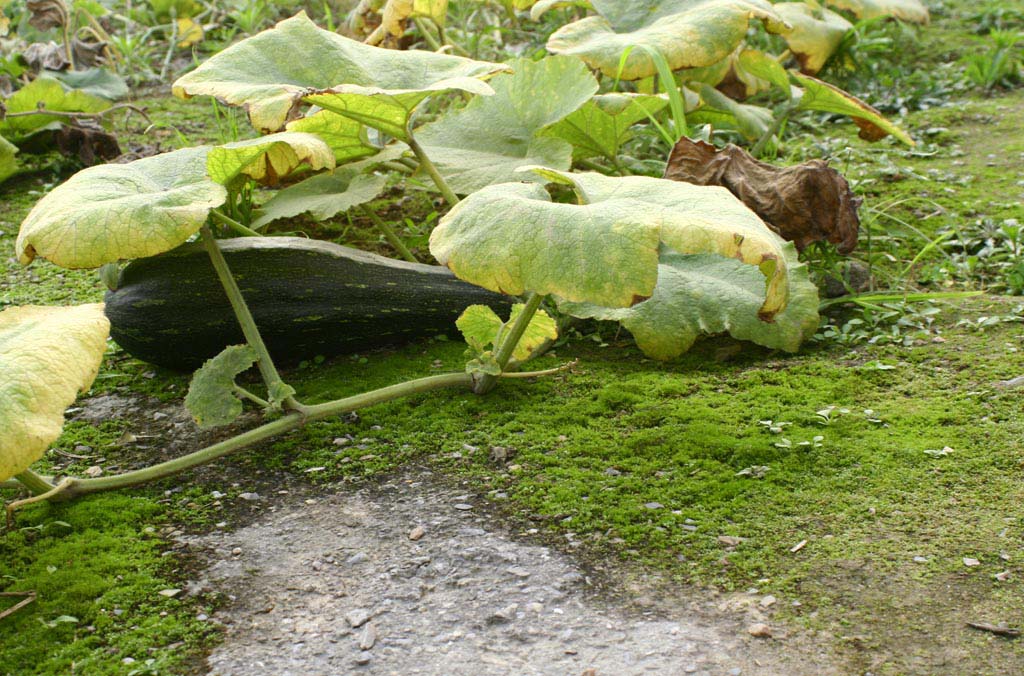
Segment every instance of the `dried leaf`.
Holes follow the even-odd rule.
[[[861,201],[853,195],[845,178],[821,160],[815,160],[789,167],[778,167],[758,161],[740,147],[730,145],[720,151],[708,143],[682,137],[670,155],[664,178],[701,185],[723,185],[765,221],[768,226],[786,240],[793,241],[800,251],[812,242],[827,241],[834,243],[840,252],[848,253],[856,247],[859,224],[857,210]]]

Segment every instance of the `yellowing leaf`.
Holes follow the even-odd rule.
[[[632,2],[617,0],[593,0],[593,6],[598,13],[562,27],[552,35],[547,44],[548,50],[554,53],[574,55],[610,77],[634,80],[656,75],[657,69],[649,51],[661,52],[672,70],[710,66],[727,57],[745,38],[751,22],[760,20],[768,31],[778,33],[789,28],[766,0],[643,0]],[[622,56],[631,49],[623,64]]]
[[[887,16],[913,23],[926,24],[929,20],[929,11],[920,0],[827,0],[828,4],[837,8],[851,11],[854,15],[861,19],[868,19],[883,16]]]
[[[797,58],[804,73],[811,74],[817,73],[840,45],[845,34],[852,28],[852,24],[840,15],[824,8],[816,10],[809,5],[801,2],[776,3],[772,8],[793,28],[783,34],[791,51]]]
[[[437,25],[443,26],[446,18],[448,0],[387,0],[380,13],[380,24],[365,40],[366,44],[377,45],[388,39],[394,41],[403,36],[409,20],[418,17],[427,18]]]
[[[185,17],[176,19],[178,40],[177,47],[182,48],[187,48],[195,45],[202,41],[204,37],[204,31],[201,25],[189,17]]]
[[[0,482],[24,471],[59,437],[64,423],[64,411],[75,399],[78,393],[89,388],[96,376],[105,351],[109,326],[101,303],[70,307],[13,306],[0,312],[0,440]]]
[[[288,123],[286,129],[290,131],[312,133],[325,141],[334,154],[336,163],[340,164],[377,154],[381,149],[372,144],[367,137],[365,125],[357,121],[329,111],[319,111],[312,115]]]
[[[509,68],[501,65],[419,50],[399,51],[374,47],[319,28],[301,12],[273,28],[241,41],[220,52],[174,83],[173,94],[183,98],[199,95],[214,96],[232,105],[245,106],[252,124],[262,132],[277,132],[298,115],[304,103],[312,104],[371,126],[402,140],[407,138],[406,129],[413,110],[428,96],[452,90],[487,95],[493,91],[483,80]]]
[[[207,170],[211,178],[224,186],[240,175],[245,175],[265,185],[273,185],[303,164],[315,170],[335,167],[335,157],[330,147],[316,135],[299,132],[282,132],[276,134],[222,145],[210,149],[207,159]]]
[[[517,295],[530,291],[610,307],[628,307],[651,296],[657,281],[659,253],[664,247],[682,253],[713,253],[757,266],[766,279],[766,294],[758,315],[768,320],[786,306],[788,295],[786,264],[781,241],[762,221],[726,190],[640,176],[616,178],[595,174],[576,174],[536,168],[541,177],[574,187],[579,204],[553,203],[543,187],[521,183],[490,186],[470,195],[444,216],[431,235],[430,249],[435,258],[462,279],[494,291]]]
[[[204,223],[211,209],[223,204],[227,195],[225,188],[208,177],[206,170],[207,147],[197,147],[158,155],[123,164],[111,164],[91,167],[76,174],[42,198],[30,212],[22,224],[16,243],[16,252],[21,263],[28,265],[37,255],[65,268],[92,268],[116,261],[151,256],[174,248],[196,233]]]
[[[17,147],[2,137],[0,135],[0,184],[17,171],[17,160],[15,156],[19,151]]]
[[[455,323],[469,346],[479,353],[483,353],[490,347],[501,341],[505,331],[513,325],[525,308],[525,304],[514,304],[508,322],[503,322],[490,307],[482,305],[474,305],[467,308]],[[548,341],[558,339],[556,322],[543,310],[538,310],[531,319],[513,352],[512,359],[518,361],[524,361],[538,348]]]

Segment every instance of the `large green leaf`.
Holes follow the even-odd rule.
[[[590,66],[609,76],[632,80],[653,76],[658,71],[649,51],[658,51],[664,56],[672,70],[709,66],[727,57],[745,38],[751,22],[760,20],[770,32],[783,32],[789,28],[766,0],[638,0],[631,2],[616,0],[593,0],[594,7],[598,13],[562,27],[552,35],[547,44],[550,52],[578,56]],[[622,56],[627,50],[631,50],[623,63]]]
[[[929,11],[920,0],[827,0],[828,4],[834,7],[850,11],[860,19],[867,19],[886,16],[909,22],[924,24],[929,22]]]
[[[668,98],[653,95],[624,93],[610,93],[592,97],[587,103],[564,119],[545,130],[546,135],[556,136],[572,144],[574,157],[578,159],[599,156],[614,159],[618,156],[621,146],[632,137],[630,127],[640,121],[645,121],[668,105]]]
[[[0,440],[0,482],[26,470],[60,435],[64,422],[64,411],[75,399],[78,393],[89,388],[96,376],[105,351],[109,326],[101,303],[70,307],[46,307],[36,306],[12,307],[0,312]]]
[[[320,111],[309,116],[287,123],[287,131],[303,132],[315,134],[327,143],[334,155],[336,164],[342,164],[374,155],[380,151],[379,147],[371,143],[367,135],[365,125],[357,121],[329,111]]]
[[[790,50],[798,60],[802,71],[809,74],[817,73],[840,45],[846,33],[852,28],[852,24],[840,15],[825,8],[816,9],[802,2],[785,2],[775,4],[773,8],[793,29],[783,34]]]
[[[0,184],[4,181],[15,173],[16,173],[18,164],[15,156],[18,152],[18,148],[0,135]]]
[[[317,27],[303,12],[271,29],[239,42],[219,53],[174,83],[173,92],[182,97],[201,95],[215,96],[233,105],[245,106],[252,124],[261,132],[276,132],[296,116],[304,101],[361,122],[404,140],[409,119],[416,106],[433,94],[454,90],[486,95],[493,92],[483,79],[507,68],[501,65],[430,52],[389,50],[364,44]]]
[[[237,376],[252,367],[257,361],[256,351],[248,345],[234,345],[227,347],[216,356],[206,361],[203,365],[193,376],[185,400],[185,405],[200,428],[206,429],[230,424],[242,413],[243,405],[235,389],[235,380]]]
[[[560,303],[560,309],[573,316],[618,321],[632,333],[638,345],[648,357],[663,360],[675,358],[689,349],[700,335],[724,333],[768,347],[793,352],[814,333],[818,325],[818,290],[809,280],[806,266],[800,263],[793,245],[788,243],[784,247],[788,265],[790,296],[787,306],[770,322],[759,320],[757,314],[763,295],[763,279],[754,268],[720,256],[663,254],[660,261],[658,283],[651,299],[630,308],[610,309],[584,303]]]
[[[725,189],[638,176],[617,178],[594,174],[575,174],[535,168],[545,178],[574,187],[579,204],[553,203],[544,187],[521,183],[490,186],[468,196],[444,217],[431,235],[430,248],[435,258],[462,279],[494,291],[515,295],[530,291],[610,307],[628,307],[651,296],[658,278],[658,254],[663,247],[682,253],[713,253],[758,266],[767,279],[765,299],[757,314],[769,319],[786,306],[788,292],[786,264],[779,238],[755,215]]]
[[[46,71],[47,75],[62,82],[68,90],[77,90],[86,94],[113,101],[124,99],[129,95],[129,89],[124,79],[112,71],[102,68],[90,68],[83,70],[53,71]]]
[[[67,90],[58,80],[42,75],[15,92],[3,102],[7,114],[32,112],[38,110],[40,106],[53,111],[94,113],[107,109],[112,105],[110,101],[78,90]],[[60,116],[41,114],[23,116],[0,118],[0,134],[15,143],[34,133],[62,120]]]
[[[467,194],[491,184],[524,179],[514,171],[521,166],[538,165],[567,170],[571,164],[572,146],[561,139],[539,135],[544,128],[561,120],[587,102],[597,91],[598,83],[579,59],[555,56],[538,61],[519,59],[511,62],[514,73],[496,76],[491,82],[495,95],[473,99],[464,109],[451,113],[417,131],[417,139],[456,193]]]
[[[207,147],[196,147],[154,156],[123,164],[102,165],[83,170],[42,198],[25,218],[16,242],[16,252],[21,262],[26,265],[38,255],[66,268],[95,268],[107,263],[155,255],[178,246],[199,230],[212,208],[222,205],[227,195],[225,188],[208,177],[206,171]]]
[[[339,168],[333,172],[317,175],[281,190],[259,209],[258,216],[250,225],[254,228],[260,228],[275,220],[292,217],[308,212],[315,220],[324,220],[358,205],[369,202],[378,196],[388,182],[386,177],[373,174],[364,174],[345,168]]]
[[[330,169],[335,166],[334,153],[324,140],[313,134],[291,131],[226,144],[210,149],[207,159],[207,170],[210,177],[224,186],[243,175],[267,185],[273,185],[303,164],[314,170]]]
[[[804,110],[811,110],[845,115],[851,117],[860,130],[859,136],[870,141],[876,141],[890,134],[911,147],[916,144],[905,131],[885,118],[878,110],[850,94],[830,84],[795,71],[790,71],[791,78],[804,88],[797,107]]]

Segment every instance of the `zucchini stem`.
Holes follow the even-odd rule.
[[[27,469],[14,477],[18,482],[34,494],[39,494],[47,492],[56,488],[55,484],[30,469]]]
[[[410,262],[416,263],[420,262],[391,227],[375,211],[362,204],[361,209],[364,213],[384,235],[393,248],[405,259]]]
[[[262,237],[262,234],[236,221],[217,209],[214,209],[210,211],[214,219],[220,222],[241,235],[248,236]]]
[[[460,200],[451,188],[415,138],[412,131],[410,122],[410,128],[407,129],[407,134],[406,142],[415,155],[420,164],[428,173],[446,201],[448,202],[450,206],[455,206]]]
[[[14,509],[30,502],[51,499],[66,501],[80,496],[98,492],[132,487],[151,481],[171,476],[217,459],[302,426],[307,422],[326,418],[406,396],[451,387],[471,387],[472,377],[466,373],[452,373],[431,376],[394,385],[321,404],[303,407],[304,413],[294,412],[236,436],[181,457],[146,468],[112,476],[89,479],[68,478],[47,492],[11,505]],[[9,508],[9,516],[14,512]]]
[[[271,393],[284,383],[274,364],[253,317],[223,255],[218,243],[208,225],[204,225],[201,230],[202,241],[208,253],[220,281],[225,290],[247,343],[253,348],[257,355],[257,363],[265,384]],[[295,409],[302,405],[289,395],[283,402],[287,409]]]
[[[520,341],[534,315],[539,308],[544,296],[532,292],[527,295],[525,306],[511,327],[502,337],[500,345],[495,349],[495,360],[503,371],[507,367],[515,348]],[[483,374],[474,384],[473,391],[477,394],[485,394],[494,388],[497,383],[497,376]]]

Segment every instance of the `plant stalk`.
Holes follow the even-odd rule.
[[[407,143],[421,165],[431,177],[443,196],[450,206],[455,206],[460,200],[439,172],[422,147],[415,138],[410,127],[407,131]]]
[[[777,134],[796,108],[794,104],[789,104],[777,115],[772,124],[762,135],[751,149],[750,154],[755,158],[759,158],[765,147],[771,138]]]
[[[247,342],[257,354],[257,364],[269,392],[273,392],[283,382],[273,362],[250,311],[233,276],[220,248],[209,227],[205,224],[201,230],[202,239],[220,281],[225,290]],[[295,410],[301,410],[302,406],[290,395],[284,402],[286,407]]]
[[[210,212],[214,219],[227,226],[239,234],[245,236],[262,237],[262,234],[238,222],[217,209],[214,209]]]
[[[47,492],[57,487],[52,483],[30,469],[27,469],[14,477],[19,482],[33,494],[39,494]]]
[[[507,366],[516,347],[537,310],[538,310],[543,299],[542,295],[532,292],[527,296],[525,306],[510,329],[503,336],[500,344],[495,350],[495,360],[503,371]],[[497,383],[498,376],[484,374],[474,383],[473,390],[475,394],[485,394],[494,388]]]
[[[408,261],[415,263],[420,262],[390,226],[373,210],[364,205],[360,207],[365,214],[384,235],[393,248],[404,258]]]
[[[62,501],[97,492],[132,487],[151,481],[167,477],[212,461],[252,445],[300,427],[307,422],[326,418],[398,398],[428,391],[458,386],[469,387],[472,382],[472,377],[464,372],[431,376],[317,405],[305,407],[304,413],[292,413],[239,435],[179,458],[167,461],[147,468],[113,476],[90,479],[66,479],[62,491],[53,498]]]

